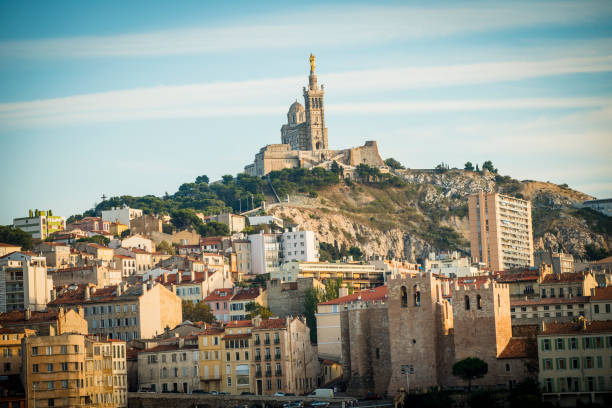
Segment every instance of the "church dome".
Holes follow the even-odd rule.
[[[297,124],[301,123],[305,121],[305,109],[303,105],[296,101],[290,106],[287,116],[289,124]]]

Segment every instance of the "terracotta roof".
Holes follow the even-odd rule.
[[[153,352],[174,351],[178,351],[186,349],[197,349],[197,345],[185,345],[181,347],[180,348],[178,344],[165,344],[163,345],[159,345],[142,351],[145,352]]]
[[[19,245],[4,243],[0,242],[0,247],[20,247]]]
[[[112,257],[122,259],[133,259],[132,257],[124,255],[116,254]]]
[[[491,278],[487,276],[466,276],[464,277],[458,277],[455,282],[459,285],[475,285],[478,289],[482,285],[486,283],[491,283]]]
[[[58,311],[52,310],[48,310],[44,312],[40,312],[34,311],[31,312],[31,318],[26,321],[24,311],[20,310],[15,310],[10,312],[4,313],[0,313],[0,324],[3,325],[32,323],[52,322],[57,320]]]
[[[612,286],[609,286],[604,288],[598,287],[594,289],[594,294],[590,297],[591,301],[596,300],[594,301],[603,300],[612,300]]]
[[[85,284],[73,285],[58,291],[56,299],[48,304],[57,307],[65,304],[86,304],[113,301],[124,297],[128,298],[142,295],[142,286],[138,285],[128,286],[119,297],[116,295],[117,285],[100,288],[96,288],[95,292],[91,295],[90,300],[85,300]]]
[[[231,321],[226,324],[225,326],[226,328],[243,327],[248,327],[252,326],[252,321],[250,320],[234,320],[236,321]]]
[[[263,319],[257,329],[278,329],[285,328],[286,326],[286,319],[284,318],[270,318],[266,319]]]
[[[604,258],[595,262],[595,264],[603,264],[612,263],[612,256],[610,256],[605,258]]]
[[[209,335],[220,334],[224,333],[224,329],[219,327],[211,327],[196,333],[198,335]]]
[[[200,283],[205,280],[205,272],[189,272],[194,274],[194,281],[191,280],[191,274],[183,273],[181,277],[181,282],[178,284],[191,284]],[[166,275],[166,281],[165,285],[177,284],[178,274],[173,273]],[[159,282],[163,282],[163,275],[161,275],[157,277],[156,276],[155,281]],[[209,277],[215,273],[213,272],[209,272]]]
[[[205,302],[221,300],[230,300],[233,292],[233,288],[224,288],[220,289],[215,290],[209,295],[204,299]],[[221,294],[226,294],[224,295]]]
[[[528,357],[528,353],[529,339],[522,337],[512,337],[502,352],[498,357],[499,359],[524,358]]]
[[[249,338],[253,335],[250,333],[240,333],[238,334],[225,334],[223,337],[224,340],[240,339]]]
[[[580,282],[584,281],[584,275],[581,273],[563,273],[561,274],[552,274],[546,275],[542,281],[542,284],[567,283],[565,282]]]
[[[537,281],[539,278],[539,271],[535,270],[527,270],[529,271],[513,272],[509,272],[505,271],[499,273],[499,277],[496,282],[503,283],[507,283],[527,281]]]
[[[145,250],[137,248],[130,248],[129,251],[133,252],[131,253],[144,254],[151,254]]]
[[[537,305],[563,304],[572,303],[572,304],[579,303],[587,303],[590,297],[580,296],[570,298],[553,298],[518,300],[511,300],[510,304],[512,308],[516,306]]]
[[[358,292],[342,297],[324,302],[318,304],[320,305],[333,305],[349,303],[357,301],[378,301],[383,300],[387,298],[387,286],[383,285],[372,289],[368,289]]]
[[[257,298],[260,294],[260,292],[259,288],[248,288],[237,293],[233,296],[231,300],[234,301],[238,301],[249,300]]]
[[[594,321],[586,322],[586,328],[581,322],[575,323],[576,322],[562,323],[544,323],[543,329],[540,333],[540,335],[560,334],[576,334],[583,333],[587,334],[612,332],[612,321],[609,320],[605,321]]]

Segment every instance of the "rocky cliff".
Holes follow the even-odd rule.
[[[528,180],[520,181],[486,172],[480,173],[460,170],[434,171],[401,170],[395,173],[406,182],[405,186],[391,187],[354,183],[328,187],[318,191],[316,197],[295,194],[289,197],[289,202],[271,206],[268,212],[316,232],[320,241],[325,242],[359,246],[366,255],[383,255],[405,258],[413,262],[421,261],[429,251],[456,249],[469,255],[467,211],[467,195],[482,190],[499,192],[530,200],[533,207],[535,249],[542,248],[568,252],[579,258],[585,257],[589,245],[609,252],[612,244],[609,218],[586,210],[580,210],[578,204],[592,197],[564,186]]]

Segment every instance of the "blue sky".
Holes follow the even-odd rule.
[[[203,2],[16,2],[0,2],[0,174],[5,193],[0,201],[0,224],[7,224],[30,208],[49,209],[66,216],[88,209],[104,195],[173,193],[181,184],[205,173],[213,179],[240,172],[263,145],[280,142],[280,127],[286,120],[286,111],[307,82],[309,53],[316,54],[319,82],[326,85],[326,114],[330,148],[344,148],[377,139],[382,158],[394,157],[410,168],[431,168],[442,161],[461,168],[468,159],[476,164],[491,159],[503,175],[563,183],[602,199],[612,196],[612,1],[479,2]]]

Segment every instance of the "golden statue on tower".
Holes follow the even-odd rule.
[[[311,52],[310,57],[310,61],[311,73],[314,73],[315,71],[315,57]]]

